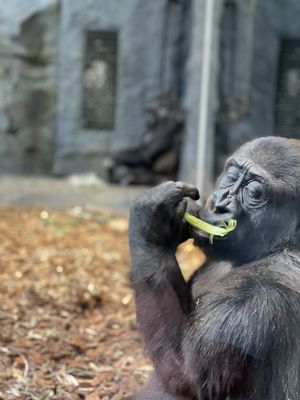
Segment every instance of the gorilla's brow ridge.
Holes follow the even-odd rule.
[[[268,172],[263,168],[258,165],[252,161],[246,160],[242,158],[235,157],[233,158],[229,158],[226,164],[225,170],[227,171],[230,167],[235,167],[245,172],[245,176],[253,178],[261,182],[265,182],[267,181],[269,182],[271,178]]]

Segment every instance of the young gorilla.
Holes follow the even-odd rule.
[[[136,294],[137,316],[147,351],[153,361],[155,372],[145,388],[132,398],[139,400],[300,400],[300,277],[299,228],[300,206],[299,202],[300,186],[300,141],[281,138],[268,137],[256,140],[243,146],[229,159],[212,195],[202,211],[191,199],[198,200],[198,191],[195,187],[179,182],[168,182],[149,190],[137,200],[131,210],[130,229],[130,247],[132,259],[132,281]],[[184,281],[175,257],[175,252],[178,245],[190,235],[195,239],[195,243],[203,248],[208,257],[205,265],[195,273],[189,283]],[[209,242],[206,235],[187,226],[182,218],[187,206],[188,211],[213,224],[232,218],[237,219],[237,228],[223,239],[214,239],[213,246]]]

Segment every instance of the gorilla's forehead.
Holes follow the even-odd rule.
[[[251,169],[257,174],[267,178],[279,179],[294,186],[298,186],[300,183],[300,141],[277,137],[265,137],[247,143],[237,150],[228,161],[229,165],[234,160],[245,168]]]
[[[242,155],[236,154],[233,155],[233,156],[228,159],[226,163],[225,170],[226,171],[232,167],[234,167],[240,170],[247,179],[247,177],[256,176],[261,177],[265,179],[266,180],[270,180],[272,177],[265,168],[264,168],[256,162],[248,157]]]

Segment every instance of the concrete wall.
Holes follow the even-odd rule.
[[[53,134],[56,93],[56,65],[57,31],[59,11],[56,1],[39,1],[35,0],[25,5],[24,1],[10,1],[1,11],[0,56],[0,173],[14,172],[21,173],[48,173],[52,172],[53,146]]]
[[[56,0],[32,0],[28,1],[20,0],[10,0],[2,5],[0,13],[0,29],[3,33],[5,32],[11,35],[17,35],[20,31],[22,22],[34,14],[54,4]]]
[[[237,9],[236,38],[232,80],[232,91],[227,98],[220,98],[220,107],[218,116],[216,133],[217,141],[216,153],[218,162],[215,167],[217,175],[219,173],[226,157],[246,141],[262,136],[275,135],[274,123],[276,115],[275,103],[276,103],[278,72],[281,39],[288,38],[300,38],[300,3],[296,0],[266,0],[262,1],[252,0],[248,2],[236,2]],[[286,136],[290,135],[286,131]]]
[[[126,148],[139,144],[146,130],[145,106],[150,99],[165,90],[173,92],[184,104],[186,119],[186,134],[181,159],[180,178],[195,183],[199,181],[199,173],[206,177],[207,188],[213,180],[214,170],[219,171],[226,156],[247,140],[260,136],[274,134],[275,107],[278,73],[278,62],[281,38],[300,38],[300,4],[298,0],[262,0],[236,1],[236,19],[234,29],[229,35],[233,36],[232,48],[223,48],[222,13],[224,0],[217,0],[214,12],[214,30],[210,56],[212,61],[207,132],[203,149],[199,149],[199,126],[202,117],[199,113],[201,101],[203,62],[203,44],[206,0],[191,0],[190,16],[181,5],[165,0],[29,0],[10,0],[0,11],[0,172],[22,172],[49,173],[53,171],[63,174],[76,171],[94,171],[104,175],[106,157],[112,149]],[[116,118],[115,128],[110,131],[94,131],[82,129],[81,111],[82,97],[82,77],[84,62],[84,36],[86,29],[116,30],[119,34]],[[203,171],[199,172],[198,158],[202,151]],[[185,66],[185,56],[189,60]],[[224,67],[224,58],[228,64]]]
[[[255,43],[253,61],[252,88],[251,101],[252,105],[251,112],[252,122],[255,134],[264,136],[275,134],[275,128],[274,124],[276,115],[276,111],[275,107],[277,91],[278,71],[280,51],[280,39],[296,38],[300,39],[300,3],[296,0],[290,0],[283,2],[269,0],[262,2],[258,2],[255,26]],[[289,132],[283,133],[288,136]]]
[[[119,0],[88,0],[84,2],[80,0],[62,0],[62,9],[60,31],[59,82],[60,87],[58,103],[56,147],[54,168],[56,173],[67,173],[75,171],[92,170],[103,175],[105,158],[111,149],[123,149],[138,144],[146,130],[145,107],[147,101],[169,87],[174,81],[174,66],[172,62],[176,45],[177,32],[180,28],[178,11],[168,9],[166,0],[128,0],[120,2]],[[82,87],[81,83],[84,58],[84,32],[89,29],[118,31],[118,46],[117,102],[115,128],[110,131],[82,130],[81,117]],[[177,22],[173,27],[173,31],[168,32],[169,23],[173,21]]]
[[[178,97],[182,91],[183,63],[179,56],[183,50],[182,17],[182,5],[164,0],[84,0],[10,0],[0,12],[0,172],[56,173],[62,174],[80,171],[93,171],[103,174],[105,158],[111,150],[131,147],[141,142],[146,129],[145,106],[149,100],[164,91],[170,91]],[[119,36],[118,51],[116,123],[113,131],[95,131],[82,129],[82,85],[84,62],[85,30],[116,30]]]

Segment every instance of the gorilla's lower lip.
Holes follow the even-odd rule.
[[[193,230],[193,238],[195,239],[209,241],[211,235],[210,235],[200,230],[194,229]],[[213,237],[213,241],[223,241],[227,239],[227,235],[223,237],[217,236],[212,235]]]

